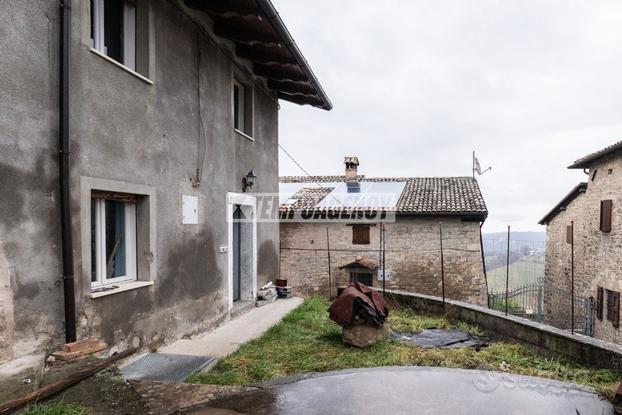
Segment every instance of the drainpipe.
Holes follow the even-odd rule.
[[[62,247],[62,257],[64,300],[65,328],[65,338],[67,343],[76,341],[76,324],[73,253],[71,227],[71,216],[70,167],[69,112],[69,68],[71,29],[71,0],[60,0],[60,57],[59,102],[59,165],[61,233]]]
[[[490,306],[488,292],[487,272],[486,268],[485,259],[484,246],[483,241],[482,228],[484,224],[486,219],[484,217],[484,219],[481,223],[479,228],[480,240],[480,248],[482,260],[483,271],[485,279],[486,290],[487,304],[489,308]]]

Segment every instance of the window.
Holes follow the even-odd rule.
[[[610,232],[612,224],[612,200],[601,200],[600,217],[600,230],[603,232]]]
[[[612,175],[613,171],[614,170],[610,168],[609,170],[608,168],[608,175]]]
[[[253,130],[252,131],[253,121],[252,115],[253,111],[253,99],[252,88],[243,84],[236,79],[235,78],[233,86],[233,113],[234,129],[252,138]]]
[[[607,298],[607,314],[606,316],[608,321],[611,321],[614,327],[619,327],[619,319],[620,297],[620,293],[615,291],[606,290]]]
[[[574,230],[572,225],[567,225],[566,236],[566,241],[568,244],[572,244],[573,242],[574,235],[573,234]]]
[[[137,10],[135,2],[130,0],[91,0],[91,39],[93,48],[114,60],[135,71],[136,69],[136,44]]]
[[[93,192],[91,202],[91,283],[93,287],[137,279],[136,236],[136,199],[133,195]]]
[[[370,244],[370,225],[353,225],[352,228],[353,233],[352,242],[354,244],[359,244],[366,245]]]
[[[604,295],[604,291],[603,287],[599,286],[597,288],[597,294],[596,315],[599,320],[603,320],[603,309]]]

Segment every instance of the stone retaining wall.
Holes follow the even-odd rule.
[[[590,366],[609,369],[622,370],[622,346],[577,334],[572,335],[568,332],[543,324],[537,323],[523,318],[512,316],[506,316],[502,313],[479,306],[452,300],[448,300],[444,306],[441,298],[432,296],[387,290],[385,296],[388,300],[392,300],[402,305],[408,306],[418,312],[434,314],[441,314],[445,312],[450,319],[461,320],[488,330],[536,347],[542,351],[557,355],[562,354]]]

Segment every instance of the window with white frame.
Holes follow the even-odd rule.
[[[252,138],[253,130],[252,131],[253,124],[253,97],[252,88],[242,83],[236,79],[234,79],[233,88],[233,115],[234,129]]]
[[[91,39],[93,48],[129,68],[136,71],[136,40],[137,10],[135,1],[129,0],[91,0]]]
[[[91,284],[93,288],[128,281],[137,280],[136,235],[136,198],[131,195],[106,193],[93,191],[91,202]]]

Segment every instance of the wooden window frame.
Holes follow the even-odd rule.
[[[603,320],[604,298],[604,288],[598,285],[597,290],[596,311],[596,315],[597,319],[602,321]]]
[[[613,205],[612,200],[608,199],[609,200],[601,200],[600,209],[600,231],[607,233],[611,232],[612,226]]]
[[[251,86],[241,81],[236,77],[234,77],[232,88],[232,111],[233,127],[236,132],[254,141],[253,135],[254,125],[254,92]],[[236,104],[236,88],[238,98]]]
[[[352,245],[369,245],[371,239],[370,235],[371,233],[369,225],[352,225]]]

